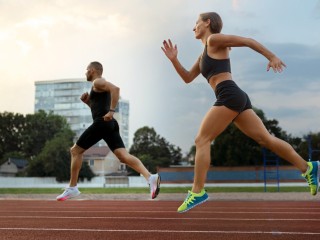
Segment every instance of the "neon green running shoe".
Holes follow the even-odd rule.
[[[187,211],[198,205],[203,203],[209,199],[208,195],[204,189],[203,188],[199,194],[191,192],[193,191],[188,191],[188,194],[185,200],[182,204],[178,209],[177,211],[178,213],[182,213]]]
[[[301,175],[306,179],[310,187],[310,191],[311,195],[315,196],[317,194],[319,187],[319,183],[320,165],[319,161],[313,161],[307,163],[309,167],[306,173]]]

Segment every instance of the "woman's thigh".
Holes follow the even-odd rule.
[[[226,129],[226,128],[238,114],[238,112],[232,110],[224,106],[213,106],[206,114],[202,121],[197,137],[197,140],[212,141],[221,133]]]
[[[264,145],[264,141],[271,136],[270,134],[264,125],[262,121],[252,109],[249,109],[238,115],[234,121],[235,125],[245,134],[249,137],[256,141],[260,144]]]

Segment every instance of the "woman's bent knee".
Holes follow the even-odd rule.
[[[197,148],[204,146],[209,144],[209,146],[211,142],[210,140],[206,138],[201,136],[197,136],[195,140],[195,144]]]

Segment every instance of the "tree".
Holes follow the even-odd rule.
[[[179,165],[182,159],[181,147],[177,147],[171,144],[170,146],[169,144],[169,149],[171,157],[172,161],[171,159],[171,164],[174,165]]]
[[[221,135],[217,137],[213,144],[211,148],[211,159],[212,165],[217,166],[229,166],[250,165],[254,165],[258,159],[262,158],[260,146],[251,139],[247,137],[232,124],[221,134]]]
[[[92,171],[88,163],[89,162],[83,162],[82,166],[79,173],[79,179],[80,181],[84,181],[84,179],[86,179],[90,181],[94,176],[95,178],[95,174]]]
[[[58,132],[66,130],[70,128],[65,118],[61,116],[53,114],[53,112],[47,113],[41,109],[40,111],[34,114],[30,114],[26,115],[25,120],[25,126],[23,129],[22,134],[24,137],[22,141],[21,150],[25,153],[27,157],[34,157],[41,152],[46,142],[47,141],[52,139]]]
[[[195,161],[196,149],[195,145],[191,146],[191,147],[186,157],[187,157],[188,161],[192,164],[194,165]],[[211,147],[213,146],[211,143]],[[212,148],[211,151],[212,153]]]
[[[298,152],[304,159],[309,160],[309,159],[314,161],[315,160],[319,160],[320,158],[320,132],[316,133],[313,133],[311,132],[309,133],[303,137],[304,141],[300,141],[300,142],[296,140],[297,141],[293,144],[297,145]],[[312,149],[313,152],[308,152]],[[311,147],[311,149],[308,148]]]
[[[21,142],[23,138],[23,136],[22,131],[25,125],[25,120],[23,115],[21,114],[17,114],[6,112],[2,113],[0,113],[0,159],[3,159],[4,155],[5,154],[11,152],[19,152],[21,156],[25,154],[22,153],[21,146]]]
[[[43,111],[40,111],[34,114],[29,114],[25,116],[21,114],[7,113],[9,112],[0,113],[0,159],[2,159],[5,153],[14,152],[18,152],[26,158],[36,157],[35,156],[40,153],[46,142],[48,140],[52,139],[56,133],[64,129],[70,128],[64,117],[51,113],[47,113]]]
[[[26,172],[27,176],[55,176],[58,181],[68,180],[70,176],[70,156],[69,149],[71,145],[72,147],[74,134],[64,117],[40,110],[40,111],[34,114],[29,114],[25,116],[21,114],[17,114],[6,112],[0,114],[0,163],[7,161],[9,157],[17,157],[29,160],[29,165]],[[94,175],[87,163],[84,163],[79,175],[80,180],[86,178],[90,180]]]
[[[56,176],[58,181],[67,180],[70,176],[70,155],[68,146],[72,146],[72,140],[74,133],[70,130],[65,130],[64,132],[60,132],[52,139],[47,141],[44,147],[40,153],[36,157],[31,160],[27,171],[29,176]]]
[[[70,179],[70,153],[69,149],[73,142],[74,133],[70,129],[66,128],[55,135],[51,140],[47,141],[42,151],[35,158],[31,160],[27,170],[29,176],[55,176],[57,181],[61,182],[66,181]],[[84,163],[80,171],[79,175],[79,179],[83,180],[85,178],[91,180],[94,174],[90,168],[87,163]]]
[[[133,144],[130,149],[130,153],[136,156],[142,161],[149,171],[155,172],[157,167],[167,167],[171,164],[176,164],[180,162],[182,157],[181,150],[180,148],[175,146],[171,144],[164,138],[158,135],[154,129],[146,126],[137,130],[134,135]]]

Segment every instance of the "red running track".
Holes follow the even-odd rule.
[[[26,239],[30,240],[41,239],[49,240],[64,239],[88,240],[97,239],[119,240],[128,239],[140,240],[145,239],[160,240],[171,239],[175,240],[198,239],[246,240],[255,239],[263,240],[268,239],[286,240],[295,239],[301,240],[306,239],[320,239],[320,202],[297,201],[209,201],[186,213],[178,214],[176,210],[180,203],[176,201],[117,201],[87,200],[83,201],[75,200],[63,202],[36,200],[0,200],[0,240],[15,239]]]

